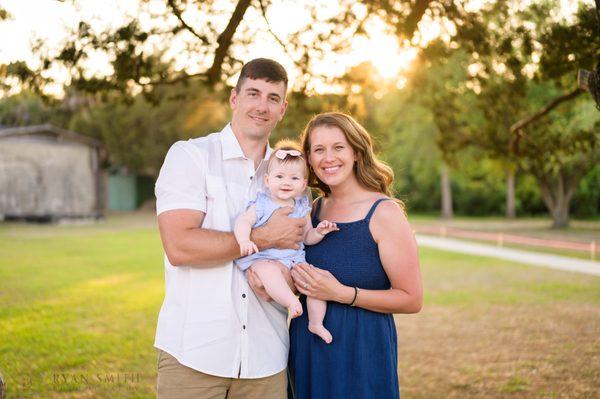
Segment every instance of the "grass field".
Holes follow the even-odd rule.
[[[47,226],[0,224],[0,371],[6,381],[8,398],[154,398],[156,356],[152,345],[156,319],[163,295],[162,252],[152,217],[147,214],[134,214],[93,225]],[[426,294],[424,310],[418,315],[397,315],[400,382],[404,398],[600,398],[600,278],[518,265],[500,261],[422,249],[421,258]]]

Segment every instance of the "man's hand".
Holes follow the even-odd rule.
[[[248,282],[251,288],[256,295],[263,300],[269,302],[273,300],[268,294],[262,282],[256,273],[254,273],[251,267],[246,270],[246,274]]]
[[[256,243],[259,249],[263,250],[268,248],[299,249],[299,244],[303,239],[304,229],[306,222],[306,218],[294,218],[287,216],[294,210],[290,207],[283,207],[275,211],[271,216],[265,225],[252,230],[251,240]]]
[[[272,301],[272,299],[267,292],[262,282],[256,273],[253,272],[252,267],[250,267],[246,272],[247,279],[249,284],[251,288],[257,296],[264,300],[268,302]],[[285,265],[280,264],[279,266],[284,277],[288,285],[294,294],[296,294],[297,290],[293,279],[289,269]]]
[[[251,241],[247,241],[239,244],[240,246],[240,250],[241,256],[246,256],[259,252],[259,251],[255,243]]]

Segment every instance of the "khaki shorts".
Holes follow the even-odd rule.
[[[158,350],[157,399],[238,399],[287,399],[287,374],[286,370],[272,376],[254,379],[242,379],[219,377],[206,374],[182,365],[172,356],[166,352]]]

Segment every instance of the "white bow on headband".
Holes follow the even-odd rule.
[[[297,157],[301,157],[302,155],[301,151],[295,150],[286,150],[280,149],[276,151],[275,155],[278,159],[283,160],[287,156]]]

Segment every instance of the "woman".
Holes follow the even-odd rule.
[[[304,295],[328,301],[324,325],[333,335],[333,342],[329,344],[308,331],[306,312],[291,322],[289,369],[295,399],[344,399],[399,398],[397,367],[397,339],[392,313],[414,313],[420,311],[422,304],[422,288],[416,243],[401,204],[393,199],[390,188],[393,178],[393,171],[374,156],[371,138],[364,128],[348,115],[333,112],[318,115],[309,122],[302,136],[303,146],[310,167],[309,184],[320,189],[323,195],[314,202],[312,219],[313,225],[324,219],[337,223],[339,230],[324,237],[319,244],[306,248],[306,259],[309,264],[317,266],[301,265],[292,269],[292,276],[299,292]],[[301,300],[305,307],[305,296]]]

